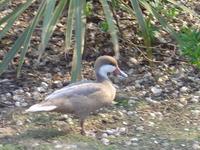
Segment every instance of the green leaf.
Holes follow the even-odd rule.
[[[39,47],[39,53],[38,62],[39,62],[49,40],[54,31],[56,24],[61,16],[62,13],[68,1],[69,0],[60,0],[53,13],[53,16],[52,14],[48,14],[51,19],[50,20],[48,23],[48,25],[44,26],[42,27],[44,28],[48,28],[46,29],[42,29],[46,32],[43,33],[43,37],[45,38],[43,38]]]
[[[101,3],[103,8],[104,12],[109,28],[109,30],[108,30],[111,36],[112,41],[115,53],[115,57],[118,58],[119,58],[119,46],[117,32],[117,28],[114,22],[114,18],[113,17],[112,12],[107,1],[108,0],[100,0]]]
[[[4,26],[0,33],[0,39],[5,36],[5,35],[8,31],[13,25],[13,24],[19,16],[22,13],[31,5],[32,1],[33,0],[28,0],[27,2],[22,4],[19,6],[9,14],[4,17],[0,20],[0,26]]]
[[[20,58],[17,70],[17,76],[19,76],[21,69],[22,66],[24,62],[25,54],[27,53],[31,37],[32,34],[35,28],[43,14],[46,3],[46,1],[42,1],[42,2],[35,17],[34,18],[31,24],[27,29],[27,32],[21,48]]]
[[[158,13],[154,7],[149,4],[145,1],[144,0],[140,0],[141,4],[154,16],[155,16],[155,17],[166,31],[170,33],[172,36],[173,37],[177,40],[179,41],[179,38],[177,34],[174,30],[168,23],[163,16]]]
[[[136,17],[141,29],[144,40],[144,43],[147,48],[147,54],[150,59],[152,59],[153,55],[152,57],[152,49],[150,48],[151,44],[151,37],[150,39],[151,35],[150,37],[149,33],[148,29],[149,30],[147,26],[142,12],[140,6],[138,2],[138,0],[131,0],[131,4],[135,11],[135,13]]]
[[[200,18],[200,17],[196,12],[189,8],[185,6],[179,2],[172,0],[166,0],[169,2],[175,5],[180,8],[186,12],[188,12],[188,13],[193,15],[194,16],[198,18]]]
[[[75,50],[73,55],[72,66],[72,76],[71,80],[72,82],[76,81],[76,80],[81,78],[81,65],[82,55],[84,48],[85,36],[85,32],[86,18],[84,10],[86,4],[86,0],[75,0],[75,41],[76,39],[75,46]]]
[[[70,47],[71,43],[72,34],[73,26],[73,22],[75,10],[75,1],[73,0],[71,0],[69,6],[68,10],[68,14],[66,26],[65,41],[65,53],[67,53]]]
[[[14,57],[15,56],[17,52],[19,52],[24,41],[28,30],[26,28],[25,30],[22,34],[15,42],[13,46],[8,52],[5,56],[0,64],[0,75],[7,69],[8,65]]]
[[[0,0],[0,10],[5,6],[7,5],[8,2],[9,4],[11,0]]]

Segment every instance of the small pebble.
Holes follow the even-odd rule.
[[[18,100],[16,103],[15,101],[15,106],[20,107],[21,107],[21,104]]]
[[[196,150],[200,150],[200,145],[198,143],[194,143],[192,146],[193,149]]]
[[[161,95],[162,91],[162,89],[158,87],[153,87],[152,86],[151,91],[155,96],[157,96]]]
[[[180,91],[184,93],[188,91],[188,88],[184,86],[182,87],[181,87]]]
[[[144,127],[142,126],[140,126],[135,129],[138,131],[144,131]]]
[[[130,141],[133,142],[138,142],[139,140],[140,139],[133,137],[135,138],[131,138]]]
[[[101,137],[104,138],[108,137],[108,134],[107,133],[103,133]]]
[[[110,142],[107,138],[102,138],[101,140],[104,145],[109,145],[109,141]]]

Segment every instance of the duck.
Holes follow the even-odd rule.
[[[96,77],[96,81],[78,81],[80,82],[70,84],[60,89],[55,91],[51,94],[46,97],[45,100],[28,108],[25,112],[27,113],[32,112],[55,112],[67,114],[73,114],[79,118],[80,125],[81,129],[81,135],[85,135],[84,123],[86,118],[93,112],[101,108],[112,104],[112,103],[115,98],[116,93],[116,89],[107,75],[111,73],[115,76],[121,78],[125,78],[129,76],[119,68],[117,60],[111,56],[105,55],[97,58],[94,65],[94,69]]]

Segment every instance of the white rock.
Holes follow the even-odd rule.
[[[23,99],[22,95],[14,95],[13,98],[13,100],[18,101],[24,101],[24,97]]]
[[[188,91],[188,88],[184,86],[180,88],[180,91],[184,93]]]
[[[194,143],[192,146],[193,149],[196,150],[200,150],[200,145],[198,143]]]
[[[20,106],[24,107],[28,106],[28,103],[24,102],[20,104],[22,105]]]
[[[22,89],[18,89],[14,91],[13,90],[13,94],[18,94],[19,95],[24,93],[24,90]]]
[[[104,145],[109,145],[109,141],[110,142],[107,138],[102,138],[101,140]]]
[[[41,85],[42,87],[47,89],[48,88],[48,84],[45,82],[41,82]]]
[[[187,105],[187,101],[185,97],[181,97],[179,100],[183,105]]]
[[[61,81],[57,80],[53,82],[56,86],[56,87],[60,88],[64,86],[63,85]]]
[[[133,111],[129,111],[128,110],[127,115],[132,116],[134,115],[134,112]]]
[[[151,111],[149,114],[151,118],[151,119],[155,119],[156,118],[156,114],[155,113],[151,113]]]
[[[137,146],[139,144],[137,143],[132,143],[133,146]]]
[[[153,122],[149,121],[148,124],[148,126],[152,127],[156,124]]]
[[[144,127],[142,126],[140,126],[135,129],[138,131],[143,131],[144,129]]]
[[[162,91],[162,89],[157,87],[151,87],[151,90],[154,95],[157,96],[161,95]]]
[[[135,65],[139,64],[138,63],[137,59],[136,59],[133,57],[132,57],[128,60]]]
[[[59,144],[58,144],[54,146],[56,147],[54,148],[59,149],[63,147],[63,145]]]
[[[39,92],[35,91],[31,94],[33,95],[33,99],[38,100],[42,97],[41,96]]]
[[[124,143],[128,146],[132,144],[131,141],[127,141]]]
[[[190,101],[194,103],[198,103],[200,98],[199,96],[193,96]]]
[[[21,104],[18,100],[16,103],[15,101],[15,106],[20,107],[21,107]]]
[[[131,138],[130,141],[133,142],[138,142],[139,140],[140,139],[133,137],[135,138]]]
[[[12,96],[11,93],[6,93],[6,97],[11,97]]]
[[[192,115],[196,116],[196,117],[200,115],[200,110],[191,110]]]
[[[113,135],[115,132],[115,130],[113,129],[107,129],[106,132],[108,135]]]
[[[117,130],[121,133],[125,133],[126,132],[126,128],[124,127],[122,127]]]
[[[128,99],[128,104],[135,104],[137,102],[134,100],[130,99],[129,101]]]
[[[107,133],[103,133],[101,137],[104,138],[108,137],[108,134]]]
[[[37,87],[36,90],[41,93],[45,92],[47,90],[43,87]]]
[[[154,104],[160,104],[160,102],[156,101],[151,99],[151,97],[147,97],[145,98],[147,102]]]
[[[184,128],[184,131],[189,131],[189,128]]]
[[[26,96],[31,97],[31,93],[29,92],[25,92]]]

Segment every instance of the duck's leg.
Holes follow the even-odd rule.
[[[86,134],[84,128],[84,121],[86,120],[81,118],[80,121],[81,130],[81,134],[84,135]]]

